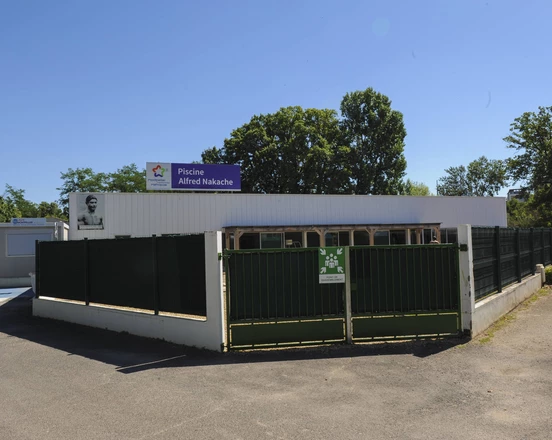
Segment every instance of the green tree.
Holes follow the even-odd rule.
[[[139,170],[136,164],[132,163],[132,164],[124,166],[116,171],[107,175],[105,186],[106,191],[111,192],[120,192],[131,193],[146,192],[146,173],[145,169]]]
[[[408,178],[404,185],[404,189],[401,193],[405,195],[416,196],[430,196],[432,195],[428,186],[421,182],[412,181]]]
[[[68,218],[63,214],[63,212],[59,206],[56,202],[48,202],[42,201],[37,207],[37,217],[43,218],[47,217],[52,218],[57,218],[65,220]]]
[[[538,113],[525,112],[510,125],[510,135],[504,138],[508,148],[514,149],[517,153],[507,162],[509,174],[513,181],[521,183],[521,187],[525,192],[534,194],[534,203],[540,204],[544,203],[552,207],[552,107],[539,107]]]
[[[89,167],[85,168],[79,168],[75,169],[69,168],[66,173],[61,173],[61,178],[63,182],[62,186],[56,189],[60,191],[60,196],[59,203],[63,211],[63,215],[68,217],[69,213],[68,210],[69,194],[73,192],[105,192],[107,189],[108,175],[104,173],[96,173]]]
[[[391,108],[391,102],[388,97],[369,88],[363,91],[358,91],[346,94],[341,103],[341,111],[342,119],[340,123],[342,134],[351,151],[349,163],[351,167],[352,187],[352,192],[356,194],[398,194],[401,190],[406,168],[406,160],[404,154],[406,131],[404,126],[402,113]]]
[[[8,184],[7,183],[5,191],[4,197],[12,202],[17,209],[20,217],[29,218],[34,218],[38,216],[38,212],[36,204],[30,201],[25,198],[25,190],[21,189],[17,189]]]
[[[463,165],[456,167],[451,167],[445,170],[448,175],[440,178],[437,183],[437,194],[444,196],[494,196],[508,184],[506,164],[500,160],[489,160],[485,156],[481,156],[480,158],[471,162],[466,169]]]
[[[3,194],[0,198],[0,223],[5,222],[10,222],[12,218],[21,218],[21,212],[17,208],[13,202],[13,201],[5,197]]]
[[[122,167],[111,173],[97,173],[90,168],[80,168],[74,169],[70,168],[67,172],[61,174],[61,178],[63,182],[62,186],[56,189],[60,191],[59,203],[61,207],[63,216],[68,218],[68,210],[69,194],[73,192],[125,192],[129,193],[146,192],[146,173],[145,169],[138,169],[136,164],[132,163]]]
[[[205,150],[202,154],[203,163],[239,164],[241,168],[243,192],[266,193],[340,193],[349,191],[349,171],[345,165],[350,152],[348,148],[340,144],[342,138],[336,112],[331,110],[308,109],[304,110],[300,107],[285,107],[272,114],[255,116],[247,123],[231,132],[230,138],[224,140],[224,146],[219,149],[215,147]]]

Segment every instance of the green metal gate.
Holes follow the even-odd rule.
[[[352,340],[397,339],[452,335],[458,334],[460,330],[460,298],[458,245],[369,246],[350,248],[351,311],[352,317]]]
[[[458,262],[458,245],[361,246],[348,248],[349,256],[350,304],[346,303],[346,284],[319,284],[318,248],[225,251],[227,326],[228,345],[229,349],[343,342],[347,341],[346,326],[346,309],[350,306],[352,341],[442,336],[458,334],[460,329]]]
[[[332,342],[341,342],[345,340],[344,288],[344,284],[332,284],[322,285],[318,283],[318,248],[300,248],[294,249],[255,250],[225,251],[225,257],[227,304],[228,342],[229,348],[243,348],[306,344],[316,344]]]

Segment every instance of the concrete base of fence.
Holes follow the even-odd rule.
[[[11,277],[9,278],[0,278],[0,288],[25,287],[31,287],[31,278],[29,277]]]
[[[534,275],[524,279],[521,283],[514,284],[506,288],[500,293],[489,297],[475,304],[475,309],[472,318],[472,325],[471,336],[474,337],[486,330],[490,326],[504,315],[512,310],[518,305],[540,289],[542,286],[542,276],[540,272]]]
[[[218,351],[222,351],[225,343],[224,336],[224,314],[222,286],[222,262],[218,255],[222,252],[221,232],[205,232],[206,298],[207,319],[198,319],[149,314],[105,307],[80,304],[44,298],[34,298],[33,303],[33,315],[48,318],[56,319],[83,325],[111,330],[120,332],[124,331],[135,335],[159,339],[175,343]]]
[[[211,323],[206,320],[200,320],[135,312],[96,306],[88,306],[51,299],[35,298],[33,302],[33,316],[55,319],[87,326],[105,329],[120,332],[124,331],[134,335],[163,340],[174,343],[221,351],[221,340],[211,340],[207,337]]]

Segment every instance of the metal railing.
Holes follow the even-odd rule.
[[[474,272],[475,299],[480,300],[495,292],[501,292],[503,288],[515,282],[520,282],[524,277],[535,273],[537,263],[546,265],[551,263],[552,228],[532,228],[528,229],[491,227],[472,227],[472,237]]]

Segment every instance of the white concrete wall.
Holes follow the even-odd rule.
[[[119,332],[123,331],[140,336],[162,339],[170,342],[219,351],[223,351],[225,320],[223,303],[222,282],[222,261],[217,257],[222,250],[222,243],[221,232],[206,232],[205,237],[206,292],[207,319],[203,320],[166,316],[159,316],[104,307],[90,306],[42,298],[33,300],[33,315],[48,318],[56,319],[93,327],[102,328]]]
[[[230,226],[274,226],[297,225],[352,224],[440,223],[443,228],[456,227],[460,224],[469,224],[483,226],[507,226],[505,197],[436,197],[328,195],[286,195],[183,193],[174,194],[156,193],[131,194],[109,193],[104,194],[104,230],[78,230],[77,219],[78,213],[77,194],[73,192],[70,196],[70,239],[97,238],[112,238],[116,235],[149,236],[153,234],[188,233],[201,233],[206,230],[218,230]]]
[[[538,291],[542,286],[542,281],[540,272],[525,279],[520,283],[516,283],[506,288],[500,293],[492,296],[476,303],[473,315],[472,338],[485,331],[490,326],[504,315],[512,310],[522,302]]]
[[[467,247],[467,250],[461,250],[459,253],[459,269],[461,305],[461,327],[464,334],[471,335],[473,322],[473,315],[475,307],[475,290],[473,270],[473,259],[472,236],[471,225],[459,225],[457,230],[458,234],[458,243]]]

